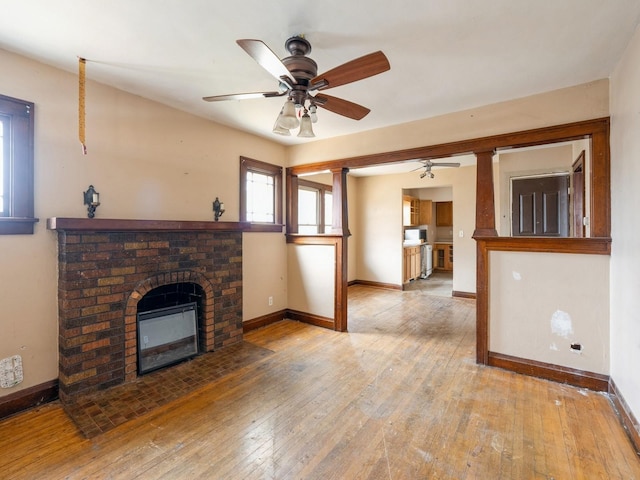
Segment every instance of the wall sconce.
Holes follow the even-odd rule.
[[[224,207],[224,203],[220,202],[218,197],[217,196],[214,202],[213,201],[214,220],[217,222],[222,215],[225,211]]]
[[[87,211],[88,209],[88,215],[87,213],[88,218],[94,218],[96,208],[100,205],[99,198],[99,193],[94,189],[93,185],[89,185],[88,189],[83,194],[84,200],[84,204],[88,206]]]

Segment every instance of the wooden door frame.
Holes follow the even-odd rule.
[[[586,181],[585,172],[585,167],[586,153],[583,149],[581,152],[573,163],[571,169],[571,193],[570,204],[572,208],[571,211],[571,224],[573,228],[575,238],[585,238],[585,226],[584,222],[585,212],[585,179]],[[575,182],[575,176],[578,171],[580,172],[582,177],[581,186],[582,186],[579,198],[580,198],[580,228],[581,232],[579,236],[575,234],[576,229],[578,225],[576,221],[577,218],[575,210],[576,204],[574,199],[579,197],[576,193]]]
[[[496,362],[496,356],[490,363],[489,340],[489,313],[490,251],[518,251],[610,255],[611,247],[610,146],[609,142],[610,118],[605,117],[573,123],[449,143],[326,161],[287,168],[287,186],[294,186],[298,175],[330,170],[356,168],[406,161],[417,158],[433,159],[472,153],[477,156],[476,227],[473,237],[477,243],[476,278],[476,363],[488,365]],[[589,181],[591,195],[590,202],[591,238],[528,238],[498,237],[495,226],[494,190],[492,166],[492,157],[495,151],[504,148],[525,147],[580,139],[591,138],[592,164]],[[287,202],[287,232],[295,229],[298,220],[292,214],[295,196],[289,187],[286,194]],[[336,279],[343,279],[342,294],[346,296],[347,280],[345,253],[342,262],[336,262]],[[336,309],[340,305],[345,316],[346,327],[346,297],[335,298]],[[346,175],[340,178],[346,199]],[[338,247],[346,250],[347,242],[345,237]],[[347,207],[346,202],[342,206],[341,213],[345,216]],[[293,236],[288,235],[288,241],[293,241]],[[336,187],[334,174],[334,192]]]

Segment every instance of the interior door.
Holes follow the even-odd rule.
[[[569,233],[569,204],[568,200],[569,174],[516,179],[512,179],[512,236],[548,236],[567,237]]]

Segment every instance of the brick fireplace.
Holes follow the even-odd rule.
[[[203,293],[201,319],[199,327],[199,343],[204,351],[210,351],[242,341],[242,231],[247,225],[233,222],[199,222],[93,219],[49,218],[47,228],[58,232],[59,377],[60,398],[64,402],[78,395],[90,393],[133,380],[137,377],[137,303],[151,290],[170,284],[189,283],[198,285]]]

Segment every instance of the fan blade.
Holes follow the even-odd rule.
[[[320,84],[318,90],[335,87],[357,81],[386,71],[390,69],[390,65],[386,56],[380,50],[353,60],[334,68],[312,79],[310,89],[314,90],[314,84]]]
[[[314,103],[317,105],[335,113],[352,119],[359,120],[366,116],[370,111],[370,109],[346,100],[323,94],[319,94],[314,97]]]
[[[229,94],[225,95],[211,96],[203,97],[203,100],[210,102],[232,100],[240,100],[260,98],[266,98],[277,97],[285,95],[287,91],[283,92],[259,92],[251,93]]]
[[[250,39],[240,39],[235,42],[242,48],[260,65],[279,81],[283,81],[283,77],[289,79],[284,82],[290,86],[298,83],[287,68],[278,57],[265,43],[260,40]]]
[[[460,167],[460,163],[452,162],[441,162],[435,163],[435,162],[431,164],[434,167]]]

